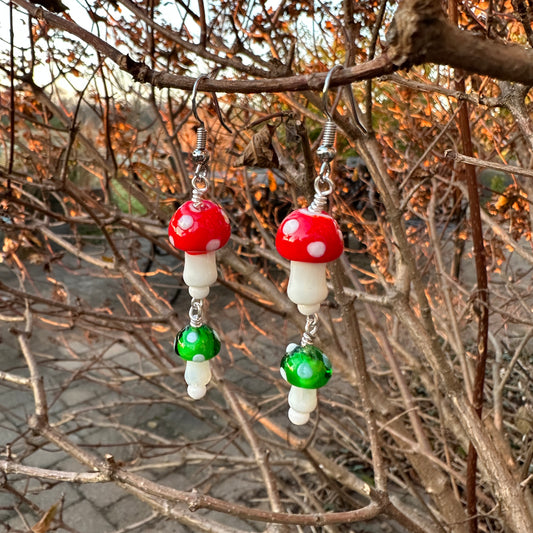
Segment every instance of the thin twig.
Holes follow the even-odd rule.
[[[512,165],[507,165],[499,163],[491,162],[458,153],[451,150],[446,150],[443,157],[469,165],[484,168],[488,168],[501,171],[510,174],[514,174],[520,176],[533,177],[533,171]]]

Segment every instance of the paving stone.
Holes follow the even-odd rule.
[[[61,461],[62,461],[68,457],[65,452],[54,446],[53,444],[47,443],[44,447],[37,450],[29,456],[24,459],[23,464],[41,468],[50,468],[62,470],[56,466]]]
[[[128,462],[137,456],[137,447],[134,442],[125,439],[124,435],[120,432],[113,428],[106,428],[96,428],[95,431],[83,438],[84,445],[95,445],[98,449],[98,454],[103,455],[108,453],[114,456],[116,462]]]
[[[15,514],[15,515],[6,522],[7,527],[7,531],[11,532],[13,530],[17,532],[17,533],[22,532],[26,532],[27,530],[26,526],[24,524],[19,516]],[[28,524],[33,525],[33,520],[28,522],[30,523]]]
[[[14,517],[14,513],[13,508],[15,501],[15,497],[11,494],[5,491],[0,491],[0,524],[6,522],[10,519]]]
[[[101,403],[101,393],[99,393],[98,388],[93,385],[95,384],[90,384],[80,381],[78,385],[72,385],[65,390],[61,395],[60,398],[67,408],[73,407],[83,403],[84,404],[88,404],[92,399],[96,403]]]
[[[16,429],[21,428],[26,428],[28,418],[33,411],[34,413],[34,406],[32,401],[30,401],[25,404],[16,407],[12,407],[8,409],[4,409],[0,401],[0,420],[5,421],[7,424]]]
[[[64,483],[52,484],[39,482],[38,486],[31,489],[37,492],[27,495],[28,499],[45,511],[49,509],[54,504],[59,501],[63,496],[64,500],[64,507],[65,509],[80,501],[83,497],[78,491],[78,485],[69,483]],[[38,491],[41,487],[43,490]],[[31,480],[34,482],[38,480]]]
[[[89,469],[70,456],[63,456],[65,457],[54,465],[54,469],[65,471],[76,472],[85,472],[89,471]]]
[[[81,368],[86,365],[86,361],[80,360],[55,360],[53,365],[63,371],[73,372],[77,371]]]
[[[120,355],[125,353],[129,353],[131,350],[121,342],[117,342],[108,347],[104,348],[102,351],[106,350],[103,355],[103,359],[114,359]]]
[[[7,333],[7,327],[5,331],[0,332],[0,352],[2,355],[3,363],[5,363],[9,360],[18,361],[23,359],[19,343],[16,337],[8,332]]]
[[[71,506],[65,508],[63,512],[63,521],[69,526],[76,529],[81,533],[105,533],[114,531],[112,523],[88,500],[83,500]]]
[[[11,387],[4,384],[0,385],[0,408],[7,409],[11,409],[20,406],[26,406],[29,404],[31,407],[33,403],[33,397],[31,391],[27,389]]]
[[[135,533],[148,532],[148,531],[160,533],[190,533],[193,531],[175,520],[165,519],[152,522],[146,525],[144,529],[142,527],[138,530],[134,530]]]
[[[94,368],[110,377],[111,367],[115,365],[133,369],[155,370],[155,366],[147,359],[110,335],[87,340],[78,330],[65,331],[60,334],[40,327],[36,321],[30,347],[38,355],[38,361],[50,399],[55,398],[64,380],[85,365],[90,358],[102,356]],[[106,533],[139,521],[153,513],[150,507],[114,484],[60,484],[50,485],[31,479],[30,492],[44,487],[48,490],[29,493],[28,498],[45,510],[65,494],[64,518],[66,523],[81,533]],[[195,442],[226,430],[217,426],[217,414],[208,406],[212,400],[224,402],[216,389],[210,388],[206,401],[194,405],[200,410],[197,416],[180,406],[165,404],[115,406],[104,412],[88,411],[83,417],[106,416],[107,411],[112,411],[115,418],[108,416],[106,420],[117,420],[121,423],[152,431],[166,438],[176,439],[182,435]],[[237,306],[220,311],[235,298],[224,287],[216,285],[210,295],[210,316],[223,330],[233,332],[230,340],[248,343],[259,357],[277,358],[275,340],[264,340],[258,332],[245,324],[246,332],[241,332],[241,315]],[[12,387],[6,388],[0,381],[0,445],[14,438],[15,430],[27,428],[27,415],[33,412],[33,398],[29,391]],[[53,276],[65,283],[88,304],[97,307],[107,298],[112,299],[122,288],[120,279],[87,277],[87,269],[82,268],[70,273],[54,264]],[[119,395],[94,382],[80,379],[72,384],[51,407],[51,422],[57,421],[65,410],[73,411],[82,406],[98,405],[119,399]],[[124,436],[112,428],[90,428],[77,431],[78,420],[61,426],[64,431],[75,430],[68,438],[79,444],[102,444],[102,448],[94,451],[100,456],[107,451],[119,459],[130,460],[136,453],[135,444],[125,443]],[[163,469],[142,470],[137,473],[148,479],[160,479],[165,486],[188,490],[205,481],[210,472],[203,464]],[[87,468],[49,444],[24,459],[24,464],[65,471],[86,472]],[[0,368],[27,375],[16,337],[6,334],[6,342],[0,341]],[[237,482],[229,476],[217,489],[218,496],[237,501],[250,493],[257,494],[257,485]],[[133,530],[142,533],[194,533],[194,529],[169,520],[159,519]],[[252,319],[267,331],[279,333],[280,338],[289,337],[292,331],[283,320],[268,321],[260,316],[262,308],[250,306]],[[12,510],[1,508],[14,505],[12,497],[0,491],[0,524],[13,522],[13,526],[25,531],[22,523]],[[141,382],[123,384],[121,391],[123,399],[153,397],[154,388]],[[258,367],[234,349],[234,374],[237,380],[249,379],[245,372]],[[204,516],[250,531],[256,528],[238,519],[200,511],[194,515],[200,519]],[[42,268],[30,266],[32,279],[38,281],[37,288],[43,294],[49,294],[51,285],[43,279]],[[178,396],[185,397],[185,385],[182,374],[174,381],[166,377],[160,380],[171,386]],[[189,299],[184,288],[176,307],[184,320],[187,315]],[[209,441],[201,443],[201,447],[224,453],[240,453],[231,446],[222,449]],[[155,447],[153,461],[159,463],[172,458],[172,454],[158,455],[163,452]],[[161,335],[161,342],[171,350],[172,333]],[[30,523],[34,524],[37,518],[25,507]],[[163,257],[160,261],[174,264],[176,259]],[[225,362],[230,361],[226,350],[222,355]],[[28,445],[21,440],[18,445],[21,449]],[[5,283],[17,282],[9,276]],[[168,277],[162,277],[163,282],[168,284]],[[74,258],[71,266],[77,268]],[[73,353],[81,357],[78,361]]]
[[[94,349],[87,342],[83,342],[79,340],[73,339],[70,336],[68,339],[68,346],[60,348],[66,349],[69,354],[72,352],[77,355],[81,356],[90,352]]]
[[[147,517],[152,513],[152,509],[146,504],[135,497],[136,496],[129,495],[114,503],[106,509],[106,518],[117,527],[122,526],[125,524],[137,522]]]
[[[49,404],[49,417],[52,422],[58,419],[61,419],[67,408],[67,407],[60,399],[56,399],[53,404]],[[48,389],[47,393],[49,401],[51,401],[55,398],[55,394],[53,393],[51,389]]]
[[[95,483],[78,485],[78,491],[84,499],[87,499],[99,509],[102,509],[116,502],[122,498],[127,494],[124,489],[121,488],[114,483],[111,482],[107,483]]]
[[[181,470],[182,469],[178,470],[174,467],[169,467],[168,469],[159,471],[159,474],[166,472],[163,476],[157,479],[157,482],[167,487],[181,490],[186,491],[192,490],[194,487],[194,485],[189,478],[184,475]]]
[[[2,450],[6,444],[10,443],[18,437],[18,433],[12,429],[8,428],[3,422],[0,422],[0,450]]]

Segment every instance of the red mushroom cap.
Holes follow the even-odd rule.
[[[344,247],[342,234],[336,221],[326,213],[316,213],[304,208],[293,212],[284,219],[279,228],[276,237],[276,247],[281,256],[289,260],[311,263],[326,263],[337,259],[342,253]]]
[[[171,219],[168,229],[169,241],[176,248],[193,255],[198,255],[218,250],[228,242],[231,232],[229,220],[223,209],[217,204],[208,200],[202,200],[199,205],[195,206],[193,201],[188,201],[179,207]]]

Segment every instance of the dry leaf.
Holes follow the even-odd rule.
[[[271,170],[267,170],[267,174],[269,189],[271,192],[275,192],[277,189],[277,183],[275,175]]]
[[[59,501],[51,506],[38,523],[35,524],[32,528],[32,533],[46,533],[48,532],[56,514],[59,503]]]
[[[235,166],[247,166],[265,168],[279,168],[279,161],[272,143],[273,134],[277,126],[273,125],[267,124],[256,133],[252,138],[249,144],[245,147],[241,156],[236,159]]]
[[[518,430],[524,435],[530,432],[533,428],[533,406],[525,404],[521,406],[517,411],[515,418],[515,424]]]

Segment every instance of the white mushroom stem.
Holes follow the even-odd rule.
[[[189,288],[189,293],[192,298],[203,299],[208,295],[210,286],[217,280],[216,256],[215,252],[209,252],[202,254],[193,255],[186,252],[183,275],[183,279],[185,283]]]
[[[293,303],[297,304],[300,312],[305,315],[309,315],[319,312],[320,304],[327,298],[328,292],[326,281],[326,263],[311,263],[296,261],[291,261],[290,266],[290,274],[287,292],[288,297]]]
[[[200,399],[205,396],[207,390],[206,385],[210,382],[211,376],[210,361],[197,362],[191,361],[187,361],[184,377],[188,387],[187,392],[190,397],[195,400]]]
[[[292,385],[288,396],[288,400],[290,408],[288,412],[289,420],[296,425],[302,425],[308,422],[311,413],[317,406],[317,389],[306,389]]]

